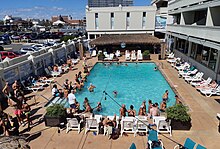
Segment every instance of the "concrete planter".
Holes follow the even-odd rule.
[[[171,126],[172,130],[190,130],[190,129],[192,125],[191,126],[191,121],[183,122],[182,122],[178,120],[171,119]]]
[[[60,124],[61,123],[65,122],[65,118],[63,117],[54,117],[45,115],[44,117],[45,125],[45,126],[54,127],[58,127]]]

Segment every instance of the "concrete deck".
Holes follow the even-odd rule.
[[[216,98],[220,99],[219,97],[214,97],[208,98],[202,95],[198,92],[192,86],[188,84],[182,79],[178,78],[177,71],[173,68],[165,61],[154,61],[161,66],[161,70],[166,76],[171,86],[175,88],[185,104],[189,106],[192,119],[192,127],[190,131],[172,131],[172,138],[167,134],[159,135],[159,137],[163,142],[166,149],[172,149],[176,144],[169,139],[174,140],[179,143],[184,144],[185,139],[188,137],[200,144],[205,146],[209,149],[216,149],[220,148],[220,134],[217,130],[218,126],[218,121],[216,118],[216,113],[220,111],[220,104],[215,101]],[[59,134],[57,128],[49,128],[45,127],[44,123],[37,124],[42,117],[45,113],[45,108],[41,108],[48,102],[45,99],[37,95],[36,97],[38,104],[31,107],[36,112],[32,117],[37,125],[31,129],[31,131],[25,133],[34,134],[40,131],[41,132],[38,137],[31,141],[30,144],[31,148],[36,149],[79,149],[91,149],[95,148],[116,149],[128,149],[132,142],[136,143],[137,149],[142,149],[146,148],[146,143],[147,141],[146,136],[141,136],[133,137],[133,135],[123,136],[116,140],[108,140],[108,137],[101,135],[94,136],[93,133],[90,132],[85,135],[83,130],[79,135],[76,131],[70,131],[67,135],[63,129]],[[61,77],[56,78],[56,81],[62,84],[67,77],[70,81],[74,79],[75,74],[82,70],[82,60],[80,63],[75,66],[78,70],[71,71]],[[51,96],[51,91],[50,86],[43,91],[36,93],[43,95],[48,98]],[[93,65],[97,62],[97,58],[93,58],[88,60],[88,64]],[[12,107],[7,109],[8,112],[12,110]],[[29,104],[33,103],[32,99]],[[124,60],[123,56],[121,59]]]

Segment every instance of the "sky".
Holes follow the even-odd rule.
[[[49,19],[53,16],[62,15],[71,15],[73,19],[80,19],[84,17],[85,15],[85,7],[87,4],[87,0],[1,0],[0,9],[0,20],[2,20],[5,15],[11,15],[15,17],[21,17],[24,19],[28,18]],[[150,0],[134,0],[134,5],[137,6],[148,5],[150,4]]]

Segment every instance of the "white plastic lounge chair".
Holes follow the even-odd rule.
[[[85,130],[85,134],[89,131],[93,131],[97,132],[98,135],[99,131],[99,125],[97,119],[93,118],[87,118],[86,121]]]
[[[122,137],[124,132],[129,133],[133,133],[135,138],[136,134],[136,128],[135,124],[136,126],[136,121],[134,117],[124,117],[123,119],[122,117],[121,126],[121,135]]]
[[[220,86],[215,87],[217,88],[211,89],[213,88],[207,89],[202,89],[199,91],[207,97],[211,97],[213,95],[220,95]]]
[[[179,66],[175,66],[175,69],[179,70],[177,71],[182,71],[186,68],[189,68],[190,67],[190,63],[189,65],[186,61],[185,63]]]
[[[119,57],[122,55],[120,55],[120,51],[118,49],[115,54],[118,58]]]
[[[93,50],[91,55],[92,57],[96,57],[97,53],[96,50]]]
[[[200,86],[208,86],[208,84],[210,84],[212,80],[213,79],[209,77],[207,80],[203,80],[199,82],[190,82],[191,85],[195,87]]]
[[[131,60],[134,61],[137,59],[135,52],[134,50],[131,55]]]
[[[80,132],[80,125],[82,121],[79,122],[76,118],[67,118],[67,122],[66,126],[67,128],[66,129],[66,133],[70,132],[68,131],[71,130],[77,130],[79,134]]]
[[[49,84],[54,83],[54,79],[39,79],[40,82],[45,83],[51,85]]]
[[[194,69],[193,71],[189,71],[181,73],[178,74],[184,78],[185,77],[187,77],[191,75],[195,75],[198,71],[198,69]]]
[[[138,61],[139,61],[143,60],[143,56],[140,49],[139,51],[138,49],[137,53],[137,57]]]
[[[45,71],[48,76],[57,77],[61,75],[61,74],[62,73],[58,72],[49,71],[48,68],[45,68]]]
[[[203,72],[198,72],[197,74],[191,77],[192,76],[186,77],[184,78],[186,82],[187,80],[188,83],[192,81],[197,82],[202,81],[202,78],[204,74]]]
[[[159,120],[158,123],[157,127],[157,131],[158,133],[165,132],[169,133],[170,135],[171,136],[172,136],[171,127],[171,120],[168,121],[168,122],[165,120]]]
[[[128,61],[132,58],[130,58],[130,53],[126,53],[125,56],[125,60]]]
[[[104,60],[108,60],[109,61],[113,60],[114,56],[114,55],[115,54],[111,53],[108,55],[107,56]]]
[[[174,57],[174,53],[173,52],[171,53],[166,57],[169,59],[173,59]]]
[[[22,80],[21,83],[23,86],[25,91],[26,90],[35,92],[43,90],[45,88],[41,85],[31,86],[25,86],[24,82]]]

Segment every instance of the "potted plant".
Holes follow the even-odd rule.
[[[149,50],[145,50],[143,53],[143,60],[150,60],[150,51]]]
[[[55,127],[60,125],[60,123],[65,122],[66,118],[66,111],[64,107],[64,105],[60,104],[55,104],[51,106],[50,106],[46,109],[46,113],[44,117],[45,121],[45,125],[48,126]]]
[[[189,113],[188,112],[188,107],[185,106],[181,104],[177,104],[175,105],[170,107],[166,109],[167,119],[170,119],[171,121],[171,126],[173,130],[190,130],[191,126],[191,118]]]
[[[98,55],[98,60],[99,60],[103,61],[105,57],[105,56],[101,51]]]

